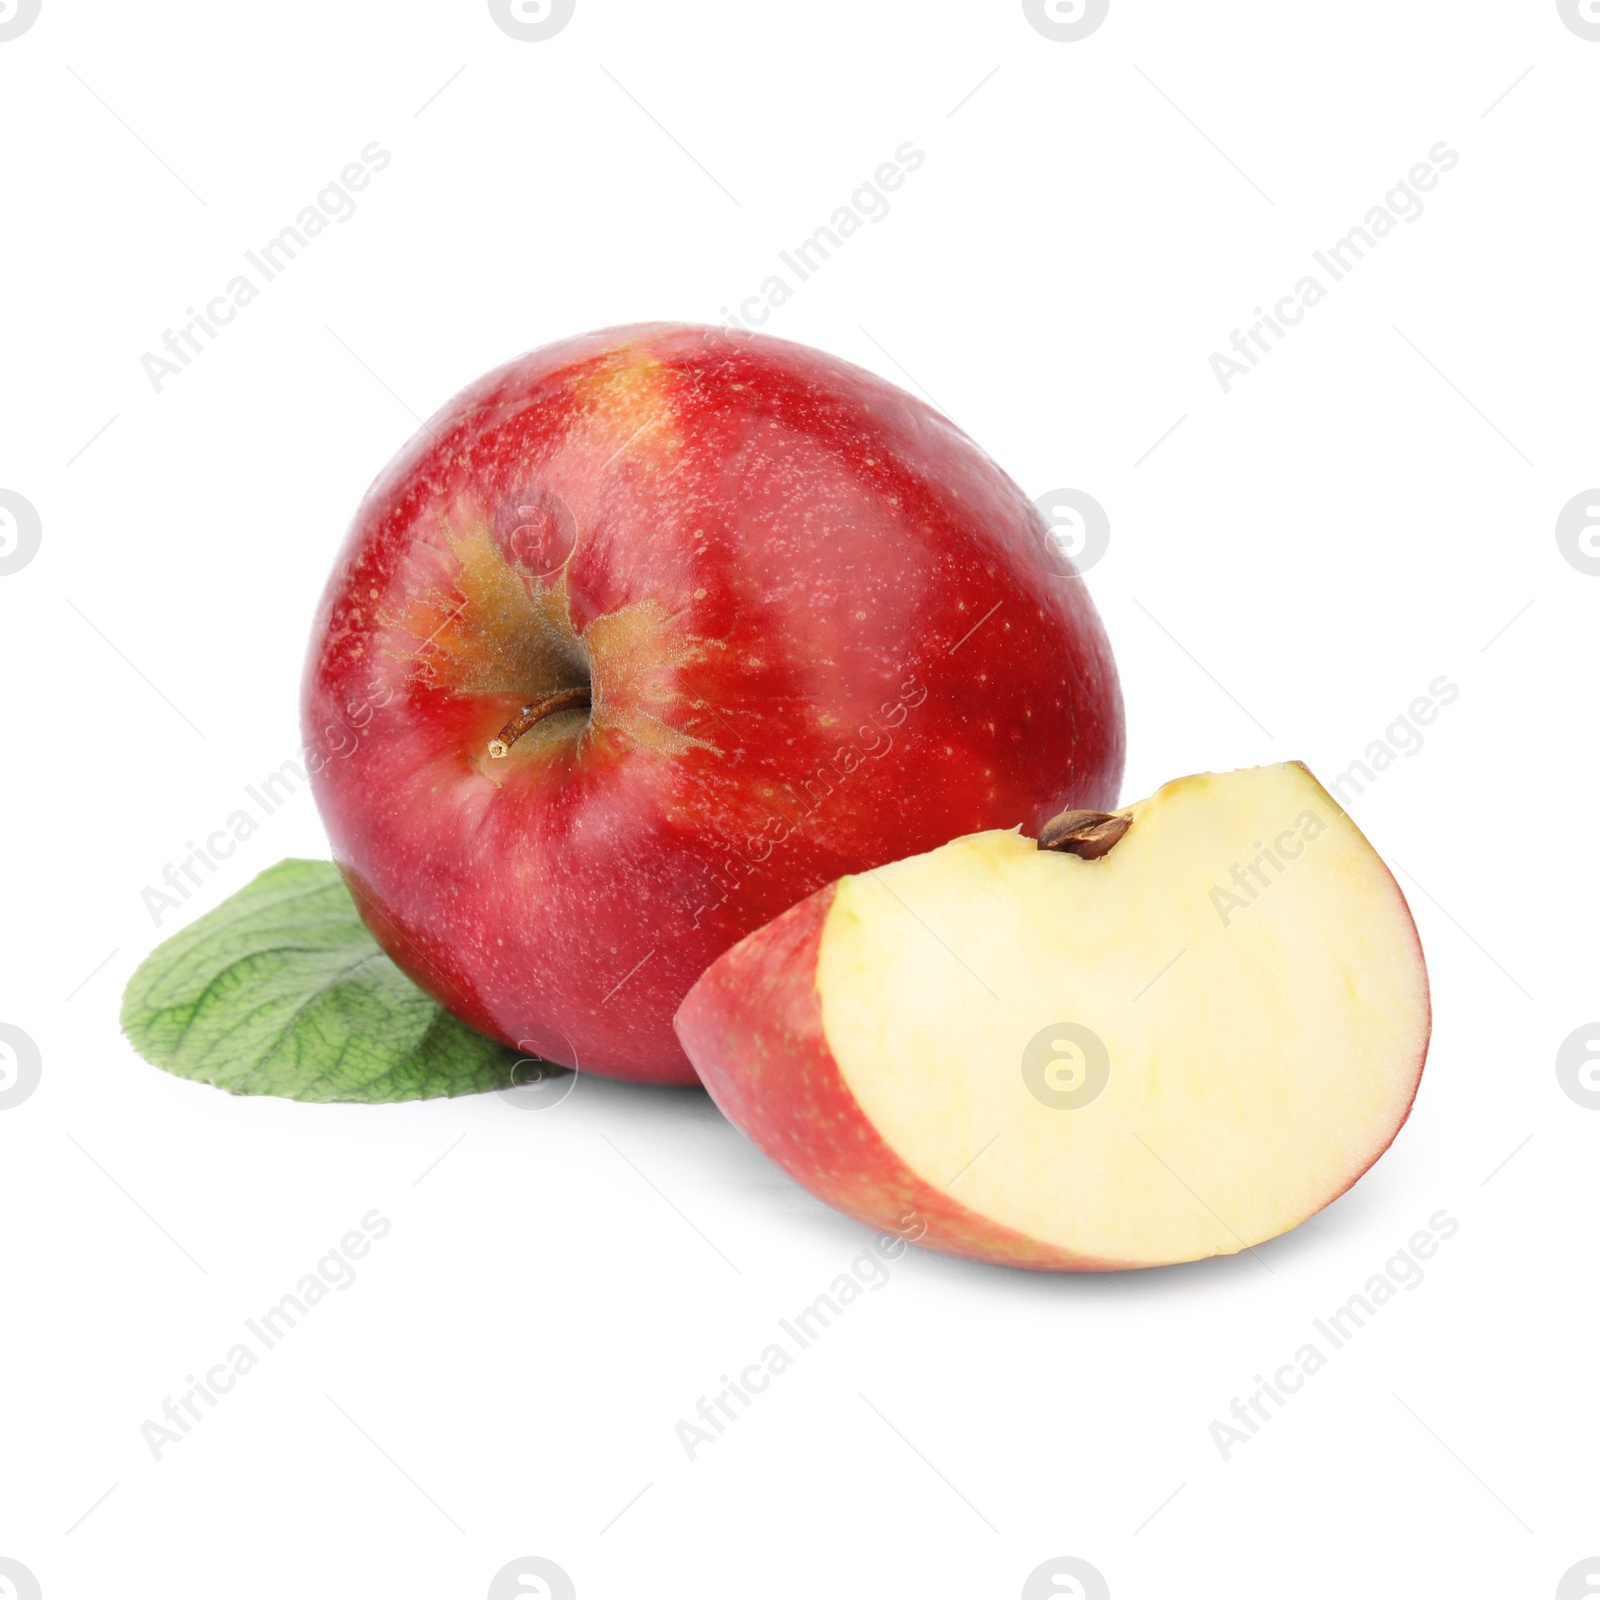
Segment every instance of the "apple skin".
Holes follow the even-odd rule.
[[[676,1015],[675,1028],[716,1105],[764,1152],[813,1195],[869,1227],[953,1256],[1038,1270],[1069,1271],[1111,1270],[1129,1265],[1061,1251],[977,1215],[917,1176],[873,1128],[843,1079],[824,1035],[820,997],[815,980],[822,933],[837,885],[828,885],[733,947],[695,983]]]
[[[644,324],[577,337],[522,357],[477,381],[429,421],[374,483],[357,512],[317,614],[303,686],[302,725],[314,791],[337,859],[370,929],[405,972],[470,1026],[563,1065],[659,1084],[697,1081],[670,1025],[679,1001],[710,962],[743,936],[832,880],[984,828],[1038,824],[1067,805],[1099,809],[1115,803],[1124,756],[1122,700],[1108,643],[1082,580],[1064,567],[1028,497],[961,432],[922,402],[852,364],[772,337],[672,324]],[[532,695],[588,683],[594,706],[552,715],[495,761],[487,745]]]

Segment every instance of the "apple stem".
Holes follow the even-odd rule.
[[[1037,842],[1040,849],[1074,854],[1084,860],[1095,860],[1107,854],[1131,827],[1132,817],[1082,810],[1067,809],[1048,821],[1041,831]]]
[[[488,744],[488,753],[491,759],[500,759],[507,755],[512,745],[539,722],[560,711],[576,708],[588,708],[591,703],[590,691],[586,686],[555,691],[525,705],[500,731]]]

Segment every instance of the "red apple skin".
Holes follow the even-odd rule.
[[[1106,809],[1115,802],[1125,753],[1121,697],[1108,643],[1081,578],[1065,576],[1030,500],[971,441],[921,401],[847,362],[768,336],[650,323],[582,336],[526,355],[475,383],[431,420],[376,481],[358,511],[316,616],[303,690],[303,729],[314,788],[336,858],[375,937],[412,978],[473,1027],[562,1064],[644,1082],[695,1082],[670,1023],[679,1001],[710,962],[741,937],[832,880],[987,827],[1036,826],[1067,805]],[[594,706],[553,715],[494,761],[487,745],[531,696],[587,680]]]
[[[946,1254],[1040,1270],[1110,1270],[1127,1264],[1071,1254],[1040,1243],[976,1214],[916,1176],[873,1128],[845,1083],[825,1037],[816,975],[822,932],[837,886],[830,884],[739,943],[715,962],[690,990],[676,1016],[675,1029],[710,1095],[725,1115],[800,1184],[826,1203],[879,1231],[899,1235]]]

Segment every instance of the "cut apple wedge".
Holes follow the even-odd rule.
[[[1410,1111],[1431,1032],[1427,974],[1413,921],[1396,880],[1348,816],[1300,763],[1181,778],[1118,814],[1065,813],[1033,840],[1012,831],[988,831],[832,884],[742,940],[706,970],[677,1011],[676,1031],[705,1085],[726,1115],[807,1189],[857,1219],[951,1254],[1039,1269],[1112,1270],[1191,1261],[1250,1248],[1295,1226],[1348,1189],[1389,1145]]]

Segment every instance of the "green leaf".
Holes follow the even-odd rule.
[[[403,975],[363,926],[349,892],[332,862],[284,860],[157,948],[134,973],[124,995],[121,1026],[140,1054],[170,1072],[239,1094],[269,1094],[302,1101],[390,1102],[487,1091],[510,1086],[518,1054],[461,1023]]]

